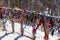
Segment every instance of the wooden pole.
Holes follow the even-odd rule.
[[[28,10],[30,10],[30,0],[28,0]]]
[[[14,1],[14,8],[15,6],[15,0]]]

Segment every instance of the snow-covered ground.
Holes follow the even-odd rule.
[[[0,40],[31,40],[30,38],[27,38],[27,37],[23,36],[22,37],[19,35],[21,32],[20,32],[20,24],[19,23],[14,23],[14,29],[15,29],[15,32],[11,34],[5,35],[6,34],[6,31],[2,31],[0,30]],[[24,29],[24,35],[26,35],[32,37],[32,27],[31,26],[26,26],[26,28]],[[36,40],[45,40],[43,38],[44,37],[44,32],[41,32],[40,30],[37,30],[37,34],[36,34]],[[8,20],[5,25],[7,30],[7,33],[11,33],[12,32],[11,22]],[[56,35],[53,35],[53,36],[49,35],[49,40],[57,40],[58,37]],[[25,27],[25,25],[23,25]],[[18,34],[18,33],[20,33]]]

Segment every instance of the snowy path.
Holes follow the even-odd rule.
[[[21,33],[20,30],[20,24],[16,23],[15,23],[14,27],[15,26],[14,30],[15,28],[15,32],[11,34],[5,36],[1,39],[1,38],[6,32],[6,31],[2,32],[1,30],[0,32],[0,40],[30,40],[32,40],[24,36],[20,37],[21,36],[17,34],[19,33]],[[32,37],[31,34],[32,36],[32,27],[31,26],[27,26],[24,30],[24,35],[26,35]],[[37,30],[36,38],[37,36],[36,40],[45,40],[43,39],[44,35],[44,32],[42,32],[39,30]],[[8,20],[6,24],[7,34],[8,33],[12,32],[11,24],[12,23]],[[58,36],[57,38],[55,34],[54,36],[49,35],[49,40],[57,40]],[[24,24],[23,26],[25,26]],[[18,33],[17,33],[17,32],[18,32]]]

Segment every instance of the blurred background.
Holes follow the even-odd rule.
[[[12,8],[17,7],[21,9],[26,9],[32,11],[33,11],[37,10],[39,14],[40,12],[44,14],[48,14],[54,16],[60,16],[60,0],[0,0],[0,7],[8,7]]]

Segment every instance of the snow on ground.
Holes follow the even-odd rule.
[[[0,37],[4,35],[5,35],[6,31],[2,31],[4,32],[0,31]]]
[[[12,32],[11,22],[12,21],[8,20],[5,25],[7,30],[7,34],[8,33]]]
[[[15,29],[15,32],[11,34],[4,36],[5,33],[6,33],[6,31],[4,31],[2,32],[2,31],[0,31],[0,38],[1,36],[4,36],[2,39],[0,39],[0,40],[32,40],[24,36],[20,37],[20,35],[19,35],[21,32],[20,32],[20,28],[21,28],[19,23],[14,23],[14,25],[15,26],[14,29]],[[24,35],[26,35],[32,37],[32,27],[31,26],[26,26],[26,28],[24,29]],[[37,30],[36,38],[37,37],[36,40],[45,40],[43,38],[44,37],[44,32],[41,32],[40,30]],[[9,33],[12,32],[11,22],[8,20],[6,24],[7,33]],[[49,35],[49,40],[57,40],[58,37],[55,35],[54,36]],[[25,25],[23,25],[25,27]],[[18,33],[19,33],[19,34]]]
[[[0,40],[13,40],[19,35],[15,33],[12,34],[10,34],[6,36],[2,39]]]
[[[17,40],[32,40],[28,38],[23,36],[24,37],[22,37]]]

